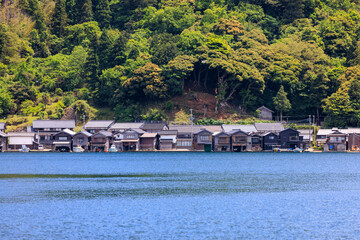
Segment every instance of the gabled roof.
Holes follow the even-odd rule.
[[[83,131],[83,130],[79,132],[74,135],[75,136],[82,134],[88,137],[91,137],[92,135],[92,134],[86,131]]]
[[[137,129],[141,128],[144,123],[127,122],[118,122],[120,123],[115,123],[109,128],[112,130],[124,129],[128,129],[132,128],[133,129]]]
[[[310,132],[309,129],[299,129],[297,130],[300,134],[301,135],[308,135],[310,134],[308,133],[313,134],[313,129],[310,129]]]
[[[155,138],[158,134],[159,133],[145,133],[139,138]]]
[[[5,130],[5,122],[0,122],[0,130]]]
[[[133,132],[137,132],[135,133],[142,134],[146,132],[141,129],[127,129],[125,130],[121,133]]]
[[[84,129],[107,129],[115,122],[112,120],[91,120],[85,124]]]
[[[227,133],[230,135],[233,135],[239,133],[243,133],[245,135],[249,135],[249,134],[239,129],[235,129]]]
[[[225,135],[229,137],[231,136],[227,133],[223,132],[216,132],[212,135],[215,136]]]
[[[296,130],[291,128],[287,128],[279,132],[280,133],[287,131],[291,131],[299,133],[300,132]]]
[[[255,127],[258,132],[262,132],[273,131],[279,132],[285,129],[282,123],[255,123]]]
[[[141,130],[142,129],[146,131],[151,130],[160,130],[158,131],[165,129],[163,128],[167,126],[166,123],[145,123],[141,126]]]
[[[324,135],[326,136],[327,135],[332,133],[333,132],[332,129],[319,129],[317,133],[317,135],[321,136]]]
[[[73,136],[77,133],[69,129],[64,129],[64,130],[55,134],[54,135],[54,136],[60,134],[61,133],[65,133],[69,135]]]
[[[278,136],[276,133],[272,132],[267,132],[263,134],[260,136],[274,135]]]
[[[247,133],[256,132],[256,129],[254,125],[222,125],[222,127],[223,131],[228,133],[229,132],[230,132],[235,129],[238,130],[242,130],[242,131]]]
[[[222,126],[220,125],[207,125],[202,127],[209,131],[213,133],[216,132],[221,132],[222,130]]]
[[[184,133],[192,133],[190,132],[194,133],[197,132],[203,128],[205,127],[198,125],[192,125],[194,126],[188,125],[170,125],[169,128],[169,130],[177,130],[179,134]]]
[[[71,129],[75,128],[75,120],[34,120],[33,123],[33,127],[34,129],[41,128],[67,128]]]
[[[264,110],[269,111],[273,113],[275,112],[273,111],[268,108],[264,106],[261,107],[260,107],[256,110]]]
[[[212,132],[204,128],[203,128],[198,131],[193,134],[207,133],[211,135],[214,134]]]
[[[112,137],[112,133],[107,131],[99,131],[99,132],[92,135],[92,137],[99,135],[102,135],[106,137]]]

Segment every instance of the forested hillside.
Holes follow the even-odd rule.
[[[32,119],[74,118],[78,120],[108,116],[112,116],[124,121],[141,120],[159,120],[167,117],[166,112],[178,106],[171,100],[185,94],[200,92],[217,96],[213,112],[220,114],[229,104],[245,114],[256,114],[255,110],[262,105],[293,116],[315,115],[324,116],[327,126],[360,126],[360,0],[342,0],[212,0],[11,0],[0,0],[0,117],[12,122],[22,123]]]

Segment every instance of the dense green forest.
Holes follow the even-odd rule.
[[[14,116],[47,119],[76,117],[79,121],[85,115],[87,119],[106,116],[105,111],[112,112],[117,120],[129,121],[142,119],[157,120],[166,118],[166,111],[174,107],[171,99],[187,92],[204,92],[216,96],[215,111],[220,114],[223,108],[229,104],[248,114],[256,114],[255,110],[262,105],[293,116],[315,115],[324,116],[327,126],[360,126],[360,0],[155,0],[0,0],[0,118],[17,120]],[[150,104],[152,108],[143,108]]]

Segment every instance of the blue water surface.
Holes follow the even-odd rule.
[[[259,239],[359,239],[360,233],[360,154],[344,153],[170,153],[0,153],[0,239]]]

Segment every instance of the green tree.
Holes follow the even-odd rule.
[[[65,0],[64,0],[56,0],[55,5],[55,11],[53,17],[53,24],[52,29],[53,33],[59,37],[61,37],[63,36],[65,32],[65,28],[67,24],[66,2]]]
[[[111,14],[111,13],[108,0],[99,0],[95,8],[95,20],[99,22],[99,26],[102,28],[107,28],[110,26]]]
[[[275,97],[274,96],[273,103],[274,105],[276,110],[280,112],[280,121],[282,121],[282,115],[283,111],[287,111],[291,109],[291,104],[287,97],[287,93],[284,91],[284,87],[282,86],[281,86],[278,92]]]

